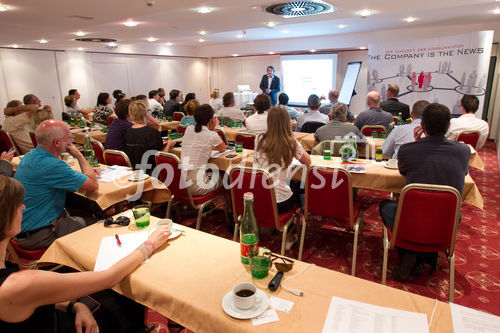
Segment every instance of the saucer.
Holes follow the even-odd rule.
[[[256,294],[257,300],[256,304],[252,308],[245,310],[240,309],[235,306],[233,302],[233,290],[229,291],[222,299],[222,307],[225,313],[234,318],[239,319],[249,319],[254,318],[260,315],[268,308],[269,302],[267,295],[261,290],[258,288]]]
[[[396,166],[391,166],[386,162],[385,164],[384,162],[384,167],[391,169],[398,169],[398,168],[397,164]]]
[[[144,174],[137,176],[134,173],[128,177],[128,180],[131,181],[141,181],[146,179],[150,177],[148,174]]]

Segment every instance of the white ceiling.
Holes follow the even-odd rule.
[[[440,27],[461,24],[491,24],[497,26],[500,19],[500,15],[493,14],[493,10],[500,6],[500,2],[493,0],[371,0],[325,0],[341,10],[337,12],[298,18],[284,18],[267,13],[261,8],[274,2],[258,0],[220,0],[204,1],[184,0],[180,1],[166,0],[156,0],[153,7],[146,6],[146,0],[0,0],[5,5],[12,7],[10,11],[0,12],[0,47],[7,47],[15,43],[22,48],[39,48],[75,50],[79,47],[95,51],[109,50],[102,44],[77,42],[73,40],[76,32],[81,31],[88,33],[87,37],[104,37],[117,39],[120,46],[118,51],[132,49],[137,53],[161,54],[161,49],[167,41],[173,43],[174,47],[195,48],[203,45],[233,43],[240,42],[354,33],[413,27]],[[213,13],[201,14],[193,10],[201,6],[214,7]],[[370,9],[376,13],[366,18],[360,18],[359,10]],[[136,27],[126,27],[121,23],[132,19],[140,24]],[[198,42],[200,29],[208,32],[203,43]],[[414,23],[407,23],[402,19],[409,16],[419,18]],[[69,18],[74,15],[92,17],[88,20]],[[265,26],[269,20],[278,24],[272,29]],[[153,43],[145,41],[150,35],[159,39]],[[37,43],[42,38],[49,40],[47,44]],[[347,25],[342,30],[337,26],[341,24]],[[244,38],[236,38],[239,33]]]

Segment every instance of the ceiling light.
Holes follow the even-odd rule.
[[[365,50],[368,48],[366,47],[359,47],[360,50]]]
[[[371,15],[372,14],[370,10],[366,9],[365,9],[361,11],[360,10],[359,15],[363,18],[364,18]]]
[[[159,39],[151,36],[147,38],[147,41],[152,42],[154,42],[158,40]]]
[[[295,8],[291,8],[290,11],[297,12],[303,11],[306,10],[305,8],[301,7],[293,7]]]
[[[268,22],[266,22],[265,25],[269,27],[273,27],[277,25],[277,23],[270,21]]]
[[[207,32],[202,30],[197,33],[202,36],[203,36],[207,34]]]
[[[170,42],[166,42],[168,43],[164,43],[168,46],[172,46],[174,44]]]
[[[242,34],[239,34],[235,36],[235,37],[240,39],[244,37]]]
[[[315,53],[316,51],[317,50],[314,49],[310,50],[310,52]]]
[[[130,20],[123,23],[123,24],[128,27],[134,27],[138,25],[138,22],[137,22]]]
[[[237,54],[232,54],[233,57],[237,57],[239,55]]]
[[[337,26],[339,29],[343,29],[343,28],[347,27],[347,25],[341,24]]]
[[[77,35],[75,36],[82,37],[87,35],[87,33],[80,31],[74,34]]]
[[[500,14],[500,8],[498,7],[492,12],[495,14]]]
[[[214,9],[215,8],[207,7],[201,7],[196,9],[197,12],[203,14],[207,13],[211,13]]]
[[[38,41],[40,42],[38,43],[43,44],[48,43],[48,40],[44,39],[42,39]]]
[[[80,47],[76,50],[80,51],[84,51],[84,48]]]
[[[272,55],[276,53],[274,52],[268,52],[268,54]]]
[[[202,43],[206,41],[205,39],[201,38],[197,40],[199,41],[198,42]]]
[[[256,10],[260,8],[257,6],[252,6],[251,9]],[[500,0],[499,0],[499,1],[500,1]]]
[[[113,42],[106,44],[110,47],[116,47],[119,45],[117,43]]]
[[[418,18],[412,17],[411,16],[406,18],[403,20],[409,23],[411,23],[417,20],[417,19]]]
[[[12,48],[18,48],[20,47],[16,44],[13,44],[9,46]]]
[[[12,9],[8,6],[3,4],[0,4],[0,12],[4,12],[10,10],[8,9]]]
[[[285,29],[281,31],[282,33],[286,34],[290,32],[291,31]]]

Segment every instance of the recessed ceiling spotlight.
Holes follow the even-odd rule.
[[[140,23],[130,20],[123,23],[123,24],[128,27],[134,27],[138,25]]]
[[[0,12],[4,12],[10,10],[11,8],[9,6],[2,4],[0,4]]]
[[[273,27],[277,25],[277,23],[272,21],[268,21],[270,22],[266,22],[265,25],[269,27]]]
[[[80,51],[84,51],[84,48],[80,47],[76,50]]]
[[[281,31],[282,33],[287,34],[290,32],[289,30],[285,29]]]
[[[207,32],[203,30],[202,30],[197,33],[202,36],[203,36],[207,34]]]
[[[361,11],[360,10],[359,15],[363,18],[370,16],[373,13],[370,10],[366,9],[365,9]]]
[[[409,16],[411,17],[404,18],[404,22],[405,21],[409,23],[410,23],[414,22],[418,19],[414,17]]]
[[[16,44],[13,44],[9,46],[12,48],[18,48],[20,47]]]
[[[359,47],[360,50],[365,50],[368,48],[366,47]]]
[[[342,29],[346,27],[347,27],[347,25],[341,24],[340,23],[337,27],[340,29]]]
[[[118,44],[115,42],[111,42],[107,44],[108,46],[113,48],[118,47]]]
[[[201,7],[196,9],[197,12],[202,14],[211,13],[214,9],[215,8],[207,7]]]
[[[244,37],[242,34],[239,34],[235,36],[235,37],[240,39]]]
[[[147,38],[147,41],[152,42],[154,42],[158,40],[159,39],[151,36]]]
[[[168,43],[164,43],[168,46],[172,46],[174,44],[170,42],[166,42]]]
[[[290,11],[295,12],[299,12],[307,10],[305,9],[307,8],[299,7],[293,7],[295,8],[291,8]]]
[[[310,50],[310,52],[315,53],[316,51],[317,50],[314,49]]]
[[[268,54],[272,55],[276,53],[274,52],[268,52]]]
[[[48,40],[44,39],[42,39],[38,41],[40,42],[38,43],[43,44],[48,43]]]
[[[199,41],[198,42],[202,43],[206,41],[205,39],[201,38],[197,40]]]
[[[500,14],[500,8],[498,7],[492,12],[495,14]]]
[[[259,6],[252,6],[251,9],[255,10],[259,9]]]
[[[237,57],[239,55],[237,54],[232,54],[233,57]]]
[[[80,31],[74,34],[77,35],[75,36],[82,37],[87,35],[87,33]]]

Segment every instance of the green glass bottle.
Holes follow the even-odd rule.
[[[252,250],[253,251],[258,251],[259,245],[259,228],[254,214],[253,203],[254,198],[253,193],[248,192],[244,194],[244,211],[243,216],[241,220],[240,235],[240,256],[242,264],[249,264],[249,257],[248,253]]]
[[[99,163],[98,162],[95,158],[95,153],[92,146],[89,135],[87,135],[89,134],[85,135],[84,151],[84,155],[90,166],[95,167],[99,167]]]
[[[381,146],[378,146],[376,149],[376,162],[382,162],[383,156],[383,151]]]

